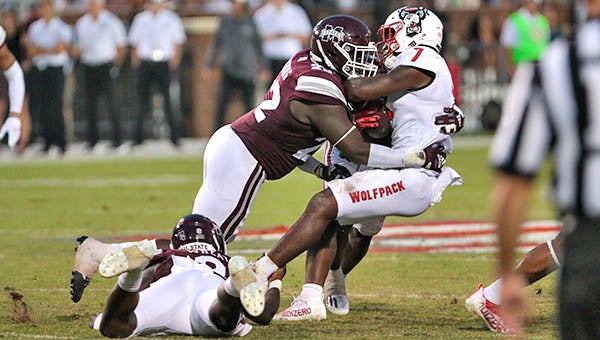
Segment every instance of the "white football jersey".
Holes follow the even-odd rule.
[[[403,52],[397,57],[395,67],[404,66],[412,67],[432,72],[435,76],[432,82],[424,88],[406,93],[396,100],[391,96],[388,100],[393,102],[390,107],[394,113],[392,124],[392,145],[393,149],[412,150],[422,149],[434,143],[441,143],[449,154],[452,150],[452,141],[450,136],[440,133],[440,126],[434,124],[435,116],[443,114],[443,107],[450,107],[454,104],[453,83],[449,69],[443,57],[432,48],[427,46],[417,46]]]

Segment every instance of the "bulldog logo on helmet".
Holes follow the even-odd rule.
[[[426,17],[428,10],[424,8],[420,7],[406,7],[401,9],[399,16],[402,20],[406,29],[406,35],[410,37],[415,35],[421,33],[422,29],[421,21]]]
[[[344,28],[340,26],[336,26],[334,29],[334,27],[330,25],[326,25],[323,30],[321,30],[320,36],[319,38],[324,42],[342,43],[344,40]]]

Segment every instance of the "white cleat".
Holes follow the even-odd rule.
[[[326,306],[331,313],[338,315],[347,315],[350,310],[349,302],[346,291],[345,282],[345,277],[340,269],[336,270],[329,270],[329,272],[325,284],[325,290],[327,295]]]
[[[155,253],[157,249],[155,241],[141,240],[130,246],[117,251],[109,252],[102,260],[98,269],[100,275],[107,278],[117,276],[124,272],[139,269],[143,269],[148,263],[150,259]]]
[[[239,292],[242,305],[246,311],[253,316],[258,316],[263,313],[265,306],[265,297],[267,289],[267,284],[258,281],[257,276],[248,262],[243,256],[233,256],[229,261],[228,266],[230,275],[234,288]]]
[[[501,333],[507,332],[508,330],[505,326],[503,319],[499,316],[499,305],[494,304],[485,297],[483,292],[485,287],[481,283],[476,290],[465,300],[465,308],[477,317],[482,320],[489,329],[494,332]]]
[[[71,280],[71,297],[73,302],[77,302],[81,299],[83,292],[90,282],[97,270],[103,257],[112,250],[111,245],[103,243],[93,238],[85,236],[82,236],[77,239],[78,244],[75,255],[75,262]]]
[[[297,296],[293,301],[290,307],[274,316],[273,320],[284,321],[320,320],[326,319],[326,309],[322,300],[318,299],[307,299],[301,296]]]

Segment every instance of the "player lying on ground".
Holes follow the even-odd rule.
[[[307,318],[324,318],[323,293],[322,288],[335,254],[337,221],[343,225],[361,221],[367,218],[383,217],[391,215],[404,216],[419,215],[441,199],[441,195],[447,186],[461,183],[461,177],[451,168],[441,169],[446,158],[433,161],[430,169],[410,169],[368,170],[355,173],[352,177],[327,182],[328,188],[316,194],[309,202],[303,214],[274,247],[253,266],[259,282],[264,282],[269,275],[309,248],[305,286],[302,293],[291,308],[281,313],[278,318],[292,320]],[[419,20],[432,20],[434,27],[427,30],[428,34],[436,33],[423,40],[434,47],[420,46],[411,47],[400,56],[394,64],[403,62],[414,63],[422,57],[425,65],[434,64],[426,68],[418,67],[407,67],[406,71],[412,70],[428,80],[419,88],[414,82],[407,88],[416,90],[394,102],[393,110],[396,114],[392,122],[391,144],[393,149],[402,150],[421,145],[439,144],[445,150],[452,151],[451,137],[440,132],[440,127],[434,124],[435,116],[442,113],[444,107],[452,107],[454,103],[450,73],[442,57],[438,54],[442,31],[441,24],[435,15],[423,8],[414,8],[412,14]],[[383,96],[395,90],[399,83],[406,83],[405,73],[398,71],[367,78],[352,79],[347,89],[360,88],[349,98],[366,100]],[[416,105],[417,93],[421,89],[429,95],[429,100]]]
[[[89,264],[95,265],[102,276],[111,277],[119,275],[117,283],[107,298],[105,310],[93,320],[93,327],[108,337],[126,337],[138,335],[182,334],[212,337],[243,336],[249,333],[252,327],[244,320],[244,311],[240,301],[240,293],[261,307],[259,312],[255,309],[245,310],[248,318],[260,324],[268,324],[279,307],[281,280],[285,274],[285,269],[272,276],[268,286],[247,285],[256,279],[245,258],[238,256],[230,258],[224,254],[225,244],[219,227],[209,219],[201,215],[193,214],[183,217],[174,227],[171,238],[172,248],[159,252],[156,242],[147,240],[111,245],[102,243],[92,238],[83,239],[77,250],[80,259],[86,258]]]
[[[515,269],[515,271],[524,277],[528,286],[548,275],[560,267],[563,254],[564,235],[562,231],[554,239],[538,245],[526,254],[524,258],[519,261]],[[500,308],[500,294],[502,286],[502,279],[499,278],[487,287],[480,283],[477,289],[465,300],[465,306],[469,311],[482,320],[489,329],[494,332],[502,333],[509,332],[499,312]]]
[[[410,149],[434,143],[441,145],[448,153],[452,152],[452,138],[447,132],[454,132],[458,126],[451,127],[447,124],[452,119],[454,123],[462,125],[462,114],[457,116],[457,111],[443,109],[454,106],[453,85],[448,67],[440,53],[443,30],[442,23],[433,12],[421,7],[403,7],[392,12],[379,30],[382,40],[378,43],[381,61],[387,73],[368,78],[357,78],[346,81],[344,85],[351,100],[370,100],[384,96],[389,96],[393,113],[391,135],[391,144],[394,149]],[[327,183],[329,189],[314,197],[314,201],[319,200],[322,205],[319,209],[311,209],[311,203],[295,227],[297,232],[315,218],[306,216],[310,213],[318,215],[320,221],[327,216],[327,223],[334,222],[327,230],[335,235],[338,226],[336,220],[342,225],[362,222],[356,226],[359,235],[365,235],[357,244],[362,248],[350,248],[356,253],[348,253],[355,266],[366,252],[369,244],[365,241],[380,231],[385,216],[415,216],[421,214],[441,199],[441,193],[448,185],[460,183],[461,179],[455,171],[447,167],[441,175],[436,171],[411,169],[395,170],[369,170],[350,163],[340,150],[333,150],[332,162],[356,171],[352,177]],[[327,316],[323,300],[323,287],[336,251],[336,238],[327,233],[320,241],[308,249],[305,284],[299,297],[293,301],[292,306],[274,317],[279,320],[323,319]],[[339,275],[328,278],[328,308],[336,314],[348,314],[349,304],[344,289],[344,276]],[[288,262],[277,262],[290,254],[282,241],[267,255],[279,266]],[[443,161],[434,168],[440,171]],[[356,116],[365,117],[360,111]],[[293,235],[293,227],[288,233]]]

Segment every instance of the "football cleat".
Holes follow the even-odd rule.
[[[230,275],[234,288],[239,292],[242,305],[246,311],[253,316],[259,316],[264,311],[265,303],[265,297],[267,289],[267,284],[258,281],[256,274],[244,256],[233,256],[229,261],[228,266]]]
[[[326,309],[322,300],[318,299],[307,299],[301,296],[297,296],[293,301],[290,307],[279,313],[274,316],[273,320],[284,321],[320,320],[326,319]]]
[[[106,254],[100,263],[98,270],[101,276],[108,278],[119,275],[124,272],[139,269],[143,269],[157,250],[156,243],[155,241],[144,240],[136,242],[132,245],[117,251],[113,251]]]
[[[348,315],[350,308],[345,286],[345,277],[341,270],[330,270],[327,277],[325,284],[325,288],[327,296],[327,301],[326,306],[329,311],[334,314],[339,315]]]
[[[499,313],[499,305],[497,305],[488,300],[484,295],[484,287],[481,283],[476,290],[465,300],[465,305],[466,309],[479,318],[480,318],[491,331],[499,333],[506,333],[508,330],[505,326],[504,322]]]
[[[76,249],[74,270],[72,271],[71,286],[71,300],[76,303],[81,299],[83,292],[90,282],[93,276],[98,269],[100,263],[104,256],[112,250],[112,246],[103,243],[93,238],[85,236],[81,236],[77,239],[78,245]]]

